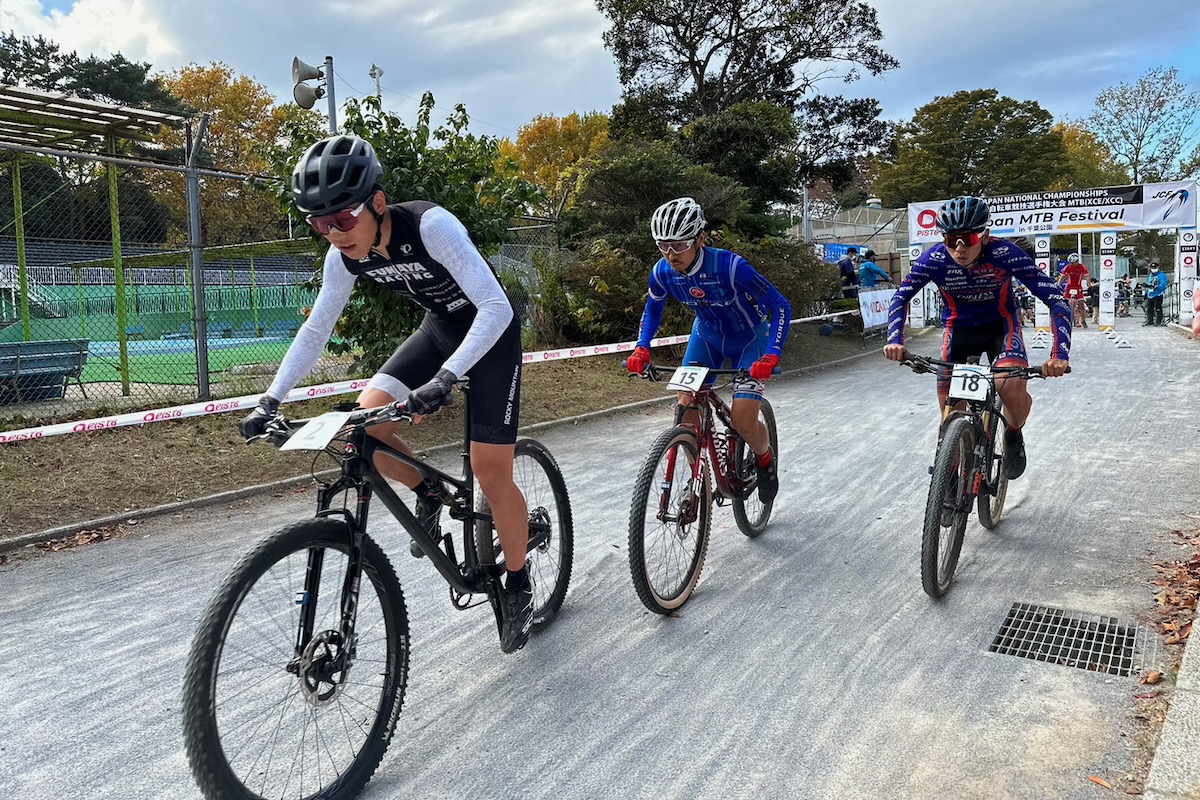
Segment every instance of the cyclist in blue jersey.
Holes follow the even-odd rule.
[[[1017,279],[1051,308],[1053,340],[1051,355],[1041,368],[1046,377],[1059,377],[1067,371],[1072,327],[1071,310],[1055,282],[1042,272],[1025,252],[1007,240],[991,237],[987,227],[990,211],[982,197],[960,196],[945,203],[938,212],[937,225],[945,240],[918,257],[890,303],[886,358],[897,362],[907,358],[903,335],[908,303],[931,280],[940,290],[944,300],[943,310],[944,332],[941,359],[958,363],[986,353],[993,366],[1028,366],[1013,278]],[[1025,471],[1026,459],[1022,429],[1033,405],[1024,379],[997,379],[997,388],[1004,404],[1007,427],[1004,468],[1009,479],[1015,479]],[[937,392],[944,411],[950,380],[949,374],[939,374]]]
[[[791,305],[775,287],[740,256],[730,251],[707,246],[706,220],[702,208],[693,198],[685,197],[669,201],[656,209],[651,220],[651,232],[663,256],[652,268],[649,279],[649,291],[636,348],[626,363],[630,373],[641,374],[650,363],[650,344],[659,327],[668,295],[687,306],[696,316],[683,363],[720,369],[728,359],[735,369],[748,369],[748,378],[735,382],[731,425],[757,455],[758,495],[763,503],[772,501],[778,490],[777,466],[766,426],[758,419],[764,386],[780,359],[791,319]],[[691,393],[680,393],[679,404],[685,407],[694,401]]]

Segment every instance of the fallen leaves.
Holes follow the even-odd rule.
[[[1113,789],[1112,785],[1105,779],[1095,775],[1089,775],[1088,780],[1101,786],[1108,789]]]
[[[81,531],[72,536],[52,539],[36,543],[36,547],[45,552],[57,552],[74,549],[82,546],[108,540],[113,538],[121,533],[120,526],[110,525],[93,530]]]
[[[1139,685],[1153,685],[1159,683],[1162,678],[1162,673],[1156,670],[1152,670],[1139,681]]]

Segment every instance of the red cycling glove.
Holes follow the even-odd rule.
[[[638,346],[628,358],[626,364],[628,372],[635,374],[642,374],[650,363],[650,352],[648,348]]]
[[[752,364],[749,370],[749,374],[753,379],[764,382],[769,379],[780,360],[780,356],[773,354],[767,354]]]

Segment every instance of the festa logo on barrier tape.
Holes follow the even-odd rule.
[[[323,386],[313,387],[307,390],[307,396],[312,397],[316,397],[331,394],[336,392],[336,387],[329,385]]]
[[[70,429],[74,432],[85,432],[118,427],[118,420],[114,418],[101,419],[78,423]]]
[[[30,432],[22,433],[11,435],[6,435],[0,434],[0,443],[39,439],[43,438],[43,432],[39,430]]]
[[[350,389],[360,389],[366,387],[369,381],[366,379],[361,379],[350,382]]]

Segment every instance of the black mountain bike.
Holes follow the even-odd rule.
[[[933,598],[941,598],[950,588],[959,558],[967,521],[973,505],[977,507],[980,524],[988,530],[995,528],[1002,518],[1008,482],[1004,468],[1005,422],[1002,403],[995,384],[997,378],[1043,378],[1040,366],[1022,367],[979,367],[977,357],[965,365],[918,356],[911,356],[902,363],[917,372],[937,374],[942,369],[953,371],[950,393],[940,433],[926,506],[921,547],[921,574],[924,591]]]
[[[629,561],[634,588],[646,608],[659,614],[672,614],[689,599],[699,579],[707,552],[714,495],[713,478],[717,505],[731,504],[737,526],[747,537],[758,537],[766,528],[774,502],[762,503],[757,496],[757,473],[753,449],[732,428],[730,408],[717,392],[720,387],[704,385],[702,377],[695,382],[694,399],[690,406],[676,408],[675,423],[654,440],[635,481],[629,523]],[[758,417],[765,424],[776,459],[780,456],[774,411],[764,398]],[[642,377],[656,381],[671,374],[672,369],[648,365]],[[708,369],[705,374],[744,378],[745,370]],[[687,411],[697,412],[699,425],[683,422]]]
[[[313,798],[345,800],[358,794],[380,763],[394,731],[403,702],[409,663],[408,617],[401,585],[386,554],[366,532],[371,499],[377,495],[448,583],[452,605],[460,611],[490,601],[500,630],[503,558],[485,497],[477,500],[469,457],[470,399],[464,416],[463,477],[454,477],[390,447],[366,434],[370,425],[411,419],[399,404],[364,410],[350,404],[322,417],[292,422],[276,416],[264,437],[279,447],[294,436],[309,438],[339,463],[340,475],[318,488],[316,516],[270,535],[238,562],[208,605],[193,641],[185,676],[182,708],[185,744],[192,772],[206,799]],[[529,506],[529,570],[534,592],[534,631],[546,626],[559,611],[568,588],[573,558],[572,516],[564,480],[552,454],[538,442],[525,438],[516,443],[513,475]],[[373,465],[378,453],[399,460],[441,485],[451,518],[462,522],[461,551],[450,532],[437,536],[423,526]]]

